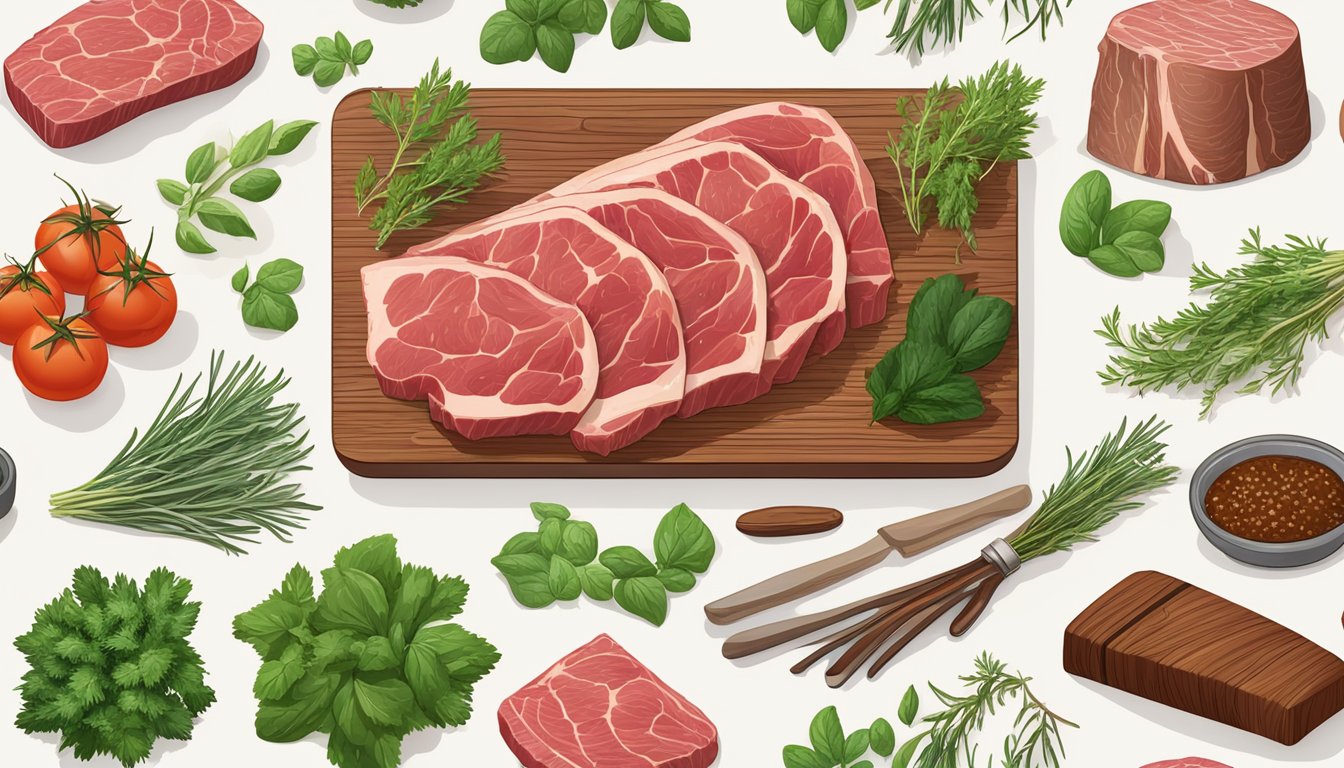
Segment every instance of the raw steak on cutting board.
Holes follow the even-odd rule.
[[[883,320],[887,312],[888,296],[893,277],[891,256],[879,212],[875,183],[853,140],[826,110],[779,101],[740,108],[709,118],[674,135],[665,144],[694,138],[704,141],[724,140],[744,145],[789,176],[821,195],[829,204],[844,234],[848,258],[846,296],[846,310],[851,327],[861,327]]]
[[[515,756],[527,768],[708,768],[718,755],[718,731],[703,712],[673,690],[606,634],[571,653],[503,702],[497,712],[502,735]]]
[[[610,162],[558,186],[538,200],[569,194],[632,186],[658,188],[684,200],[741,234],[755,251],[766,277],[768,336],[761,373],[776,384],[794,380],[808,353],[826,354],[844,338],[846,259],[843,236],[827,202],[814,192],[785,175],[749,149],[735,143],[688,141],[648,149]]]
[[[662,273],[638,250],[577,209],[559,208],[525,215],[465,233],[454,233],[409,250],[407,256],[455,256],[506,269],[558,300],[576,305],[591,325],[596,341],[600,369],[596,396],[570,435],[578,450],[607,455],[640,439],[678,411],[686,381],[686,360],[675,300]]]
[[[401,399],[428,399],[433,419],[469,439],[529,434],[565,434],[575,427],[596,392],[598,373],[597,345],[589,324],[577,308],[548,296],[527,281],[506,271],[458,258],[426,257],[385,260],[361,269],[369,320],[368,358],[385,393]]]
[[[1100,46],[1100,61],[1094,85],[1088,139],[1088,152],[1108,163],[1146,176],[1194,184],[1214,184],[1238,180],[1290,162],[1306,147],[1312,130],[1301,43],[1296,25],[1282,13],[1247,0],[1158,0],[1121,12],[1112,21]]]
[[[1232,768],[1226,764],[1203,758],[1192,757],[1188,758],[1164,761],[1153,763],[1142,768]]]
[[[765,278],[753,249],[739,234],[679,198],[652,188],[628,188],[563,196],[517,208],[457,231],[463,234],[494,222],[513,218],[531,211],[560,207],[580,209],[642,252],[664,273],[677,304],[687,356],[686,388],[678,414],[685,419],[709,408],[736,405],[753,399],[771,386],[760,374],[765,349],[767,312]]]
[[[59,148],[72,146],[91,140],[151,110],[233,84],[246,75],[254,66],[263,31],[263,23],[233,0],[92,0],[68,13],[27,41],[6,59],[4,69],[6,88],[16,111],[48,145]]]

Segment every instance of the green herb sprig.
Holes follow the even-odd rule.
[[[915,234],[922,234],[932,200],[940,227],[959,230],[973,251],[977,246],[971,223],[979,205],[975,186],[999,163],[1030,158],[1028,140],[1037,127],[1037,114],[1030,109],[1041,97],[1045,81],[1026,77],[1019,66],[1000,61],[978,78],[966,78],[954,89],[946,79],[930,88],[923,99],[899,98],[897,107],[904,120],[886,148],[899,173],[903,209]]]
[[[408,99],[395,92],[373,91],[369,100],[373,116],[396,135],[399,144],[387,169],[381,172],[373,156],[368,158],[356,178],[354,191],[359,214],[376,205],[368,228],[378,233],[377,246],[380,250],[394,233],[418,228],[430,222],[436,206],[463,204],[484,178],[500,170],[505,162],[499,133],[479,145],[477,123],[466,110],[470,96],[470,84],[454,80],[451,69],[442,72],[437,59]]]
[[[292,61],[296,73],[302,76],[311,76],[319,87],[329,87],[340,82],[348,70],[351,75],[358,76],[358,68],[369,61],[374,49],[372,42],[367,39],[353,44],[344,33],[337,31],[333,37],[319,36],[313,44],[298,44],[292,48]]]
[[[897,11],[889,36],[896,51],[906,53],[912,51],[921,56],[929,49],[958,42],[963,38],[966,25],[979,19],[982,15],[974,0],[886,0],[883,12],[889,12],[894,4]],[[786,0],[790,21],[803,35],[815,29],[819,41],[826,50],[834,51],[843,40],[848,22],[848,0]],[[1058,0],[1003,0],[1002,13],[1005,36],[1019,18],[1020,28],[1007,38],[1010,42],[1034,29],[1039,29],[1042,41],[1046,39],[1048,30],[1053,23],[1063,24],[1063,11]],[[855,10],[862,11],[877,5],[883,0],[854,0]],[[1070,6],[1073,0],[1064,0],[1064,7]]]
[[[196,220],[208,230],[232,236],[256,239],[256,235],[245,213],[235,204],[219,195],[226,185],[235,197],[258,204],[273,196],[281,184],[281,178],[275,170],[258,166],[269,157],[283,156],[295,150],[316,125],[315,121],[299,120],[276,127],[272,120],[245,134],[226,152],[214,142],[206,143],[192,152],[185,165],[185,182],[164,178],[156,182],[160,194],[167,202],[178,207],[178,222],[175,233],[178,246],[188,253],[207,254],[217,252],[192,220]]]
[[[669,593],[689,592],[696,584],[696,575],[706,572],[717,550],[712,532],[686,504],[677,505],[662,518],[654,534],[654,561],[637,548],[626,546],[610,547],[599,554],[597,533],[590,523],[571,519],[570,510],[558,504],[534,503],[530,509],[540,524],[536,532],[523,532],[511,538],[491,562],[505,577],[516,600],[527,608],[543,608],[557,601],[573,601],[583,594],[600,603],[614,599],[621,608],[660,627],[668,614]]]
[[[72,586],[37,612],[31,629],[13,643],[29,665],[19,689],[23,705],[15,724],[27,733],[61,733],[60,748],[71,748],[76,758],[88,761],[101,754],[110,755],[128,768],[148,759],[158,739],[190,740],[196,718],[215,702],[215,692],[205,684],[202,660],[187,638],[196,626],[201,604],[187,601],[192,584],[162,568],[151,571],[141,591],[134,581],[119,573],[111,583],[97,570],[87,566],[75,570]]]
[[[1149,200],[1135,200],[1126,202],[1112,208],[1112,188],[1108,177],[1100,171],[1093,170],[1083,175],[1068,192],[1063,203],[1060,220],[1060,236],[1067,249],[1076,256],[1087,258],[1100,269],[1115,276],[1132,277],[1161,270],[1165,262],[1165,251],[1161,238],[1170,222],[1172,210],[1168,203]]]
[[[279,258],[263,265],[258,271],[255,279],[249,284],[250,269],[246,264],[234,274],[231,283],[234,291],[243,295],[241,310],[244,322],[250,326],[283,332],[292,329],[299,319],[298,309],[291,295],[302,283],[304,271],[303,266],[287,258]]]
[[[548,67],[563,74],[571,68],[576,46],[576,34],[599,35],[607,23],[608,12],[605,0],[506,0],[505,9],[491,16],[483,28],[480,38],[481,55],[487,62],[498,65],[528,61],[538,54]],[[646,24],[659,36],[672,42],[689,42],[691,38],[691,23],[685,12],[671,0],[618,0],[611,14],[611,38],[616,49],[626,49],[636,43]]]
[[[321,509],[304,501],[301,486],[287,481],[291,473],[311,469],[303,463],[312,451],[306,433],[296,434],[303,421],[296,405],[275,402],[290,381],[282,373],[268,379],[265,368],[251,358],[221,376],[224,353],[213,353],[204,391],[199,393],[200,375],[184,387],[180,376],[162,410],[142,436],[137,429],[123,448],[95,478],[77,488],[51,496],[51,515],[112,525],[203,542],[231,554],[245,554],[243,547],[264,529],[284,542],[307,520],[303,513]]]

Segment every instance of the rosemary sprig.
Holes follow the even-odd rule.
[[[381,249],[395,232],[421,227],[431,221],[433,209],[442,204],[462,204],[483,178],[499,171],[505,163],[499,133],[478,145],[478,124],[466,111],[471,89],[469,83],[454,81],[451,69],[441,72],[437,58],[428,74],[424,75],[408,100],[392,91],[372,91],[370,105],[373,116],[396,135],[398,146],[388,169],[381,174],[373,157],[369,157],[356,178],[354,191],[359,214],[374,204],[379,205],[368,226],[378,234],[377,248]]]
[[[965,25],[980,18],[981,13],[974,0],[887,0],[886,9],[890,10],[894,2],[897,6],[897,13],[889,36],[898,52],[906,52],[913,48],[917,54],[923,55],[927,48],[950,44],[962,40]],[[1063,24],[1063,13],[1059,0],[1003,0],[1002,14],[1005,36],[1016,19],[1021,18],[1021,28],[1009,37],[1009,42],[1038,27],[1043,41],[1052,23]],[[1065,0],[1064,7],[1070,6],[1073,0]]]
[[[1268,386],[1273,394],[1296,385],[1302,373],[1307,343],[1319,343],[1328,337],[1327,322],[1344,304],[1344,251],[1326,249],[1326,241],[1289,236],[1287,247],[1263,245],[1258,228],[1242,241],[1239,254],[1254,256],[1250,262],[1221,274],[1204,264],[1196,266],[1190,282],[1192,292],[1208,292],[1212,300],[1205,306],[1191,304],[1170,320],[1161,318],[1149,324],[1122,326],[1119,309],[1102,319],[1103,328],[1096,332],[1120,351],[1099,374],[1104,383],[1131,387],[1142,393],[1172,387],[1179,391],[1195,385],[1203,389],[1201,419],[1209,416],[1221,391],[1243,380],[1237,394],[1255,394]]]
[[[240,544],[249,543],[264,529],[283,542],[308,519],[301,513],[321,509],[304,501],[301,486],[286,481],[290,473],[310,469],[302,464],[311,452],[306,433],[295,435],[303,420],[296,404],[275,404],[275,398],[290,382],[282,373],[268,380],[266,370],[251,358],[235,366],[222,378],[223,353],[213,353],[204,394],[196,396],[200,375],[183,389],[181,376],[152,425],[141,436],[137,429],[117,456],[92,480],[80,487],[51,496],[51,514],[199,541],[233,554],[246,554]]]

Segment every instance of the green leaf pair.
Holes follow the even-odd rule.
[[[598,35],[607,23],[608,10],[605,0],[506,0],[505,9],[491,16],[482,30],[480,41],[481,54],[487,62],[497,65],[531,60],[538,53],[546,65],[557,72],[567,72],[571,66],[576,46],[575,34]],[[619,0],[611,14],[611,31],[613,43],[618,50],[628,48],[636,42],[646,23],[663,38],[677,42],[688,42],[691,38],[690,20],[680,7],[666,0]]]
[[[966,290],[959,276],[951,274],[924,281],[907,312],[907,338],[887,353],[867,377],[867,389],[873,399],[872,418],[874,422],[893,416],[912,424],[932,424],[978,418],[985,411],[978,385],[966,374],[990,364],[1001,353],[1012,327],[1012,306],[998,297],[978,296],[974,290]]]
[[[290,294],[298,289],[303,279],[303,267],[290,259],[280,258],[264,264],[258,271],[255,281],[248,285],[250,269],[246,264],[231,278],[233,291],[243,294],[242,311],[243,320],[249,326],[285,332],[294,327],[299,317],[296,305]]]
[[[314,45],[300,44],[292,48],[292,59],[295,71],[301,76],[311,76],[319,87],[328,87],[336,84],[344,77],[347,70],[353,75],[358,75],[358,67],[367,63],[373,52],[373,43],[367,39],[353,44],[344,33],[337,31],[333,37],[318,37]]]
[[[892,727],[886,719],[879,718],[868,728],[860,729],[846,735],[835,706],[830,706],[822,710],[813,718],[809,730],[810,747],[790,744],[783,749],[784,768],[871,768],[874,764],[872,760],[862,758],[870,752],[882,757],[891,757],[895,748],[895,735]]]
[[[539,522],[538,531],[521,533],[511,538],[491,562],[505,577],[516,600],[527,608],[543,608],[555,602],[575,600],[582,594],[599,603],[614,599],[621,608],[660,627],[668,613],[669,593],[689,592],[696,584],[696,575],[707,571],[716,551],[714,537],[702,520],[683,503],[665,514],[656,530],[654,540],[655,562],[635,547],[615,546],[599,553],[598,536],[592,524],[571,519],[571,512],[560,504],[532,503],[532,513]]]
[[[245,213],[233,202],[218,196],[226,185],[234,196],[250,202],[263,202],[275,194],[281,183],[280,175],[272,169],[255,167],[268,157],[281,156],[294,151],[318,123],[301,119],[275,127],[272,120],[243,135],[231,150],[226,151],[213,142],[206,143],[192,152],[185,164],[185,182],[163,178],[155,183],[164,200],[178,207],[178,222],[175,234],[178,246],[187,253],[209,254],[217,251],[191,219],[195,219],[206,229],[223,234],[255,239],[256,235]]]
[[[787,8],[790,21],[799,32],[805,35],[815,30],[818,41],[829,52],[834,52],[843,40],[848,26],[848,0],[787,0]],[[855,0],[856,9],[861,11],[876,5],[882,0]]]
[[[1115,276],[1132,277],[1161,270],[1165,262],[1165,251],[1161,238],[1170,222],[1172,211],[1169,204],[1157,201],[1141,200],[1130,201],[1112,208],[1112,189],[1110,181],[1104,173],[1094,170],[1083,175],[1072,187],[1065,198],[1060,217],[1060,237],[1067,249],[1076,256],[1087,258],[1100,269]]]
[[[449,621],[462,612],[469,586],[457,577],[436,577],[431,569],[403,563],[397,555],[395,538],[384,534],[338,551],[332,567],[322,571],[323,592],[315,596],[312,573],[297,564],[265,601],[233,619],[234,636],[253,646],[263,660],[253,688],[259,702],[255,728],[262,740],[293,743],[317,732],[328,734],[328,760],[340,768],[396,768],[401,762],[401,741],[410,732],[430,727],[462,726],[470,717],[473,686],[494,668],[500,657],[493,645]]]

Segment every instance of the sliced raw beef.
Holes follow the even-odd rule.
[[[524,279],[501,269],[451,257],[386,259],[361,270],[369,322],[368,359],[385,394],[396,398],[429,400],[432,418],[469,439],[532,434],[565,434],[574,428],[591,402],[598,383],[597,345],[589,324],[577,308],[550,297]]]
[[[860,327],[877,322],[886,316],[889,290],[893,279],[891,256],[878,207],[875,182],[852,139],[829,113],[819,108],[779,102],[744,107],[714,117],[679,132],[665,143],[688,139],[732,141],[747,146],[784,173],[821,195],[829,204],[844,234],[848,257],[846,299],[850,327]]]
[[[5,85],[16,111],[46,143],[54,147],[68,147],[91,140],[151,110],[233,84],[245,76],[254,66],[263,30],[262,22],[232,0],[93,0],[74,9],[26,42],[4,61]]]
[[[775,383],[789,382],[797,375],[809,350],[820,355],[833,350],[843,337],[846,263],[843,236],[828,204],[818,194],[786,176],[756,154],[738,143],[688,141],[653,148],[606,164],[564,183],[541,198],[630,186],[659,188],[693,205],[741,234],[755,251],[765,274],[767,289],[767,345],[761,372]],[[820,334],[824,324],[829,333]]]
[[[1187,758],[1164,761],[1153,763],[1142,768],[1232,768],[1225,764],[1204,758],[1192,757]]]
[[[718,731],[703,712],[673,690],[607,635],[602,635],[573,652],[500,704],[498,717],[503,738],[525,768],[708,768],[718,755]]]
[[[1288,163],[1306,147],[1312,130],[1301,44],[1296,25],[1282,13],[1247,0],[1158,0],[1121,12],[1112,21],[1100,46],[1100,62],[1093,90],[1088,149],[1096,157],[1118,167],[1155,178],[1194,184],[1214,184],[1237,180]]]
[[[678,307],[687,357],[686,389],[678,415],[685,418],[709,408],[739,404],[751,400],[769,387],[770,381],[762,381],[760,370],[765,349],[767,312],[765,278],[753,249],[739,234],[688,203],[659,190],[648,188],[625,188],[593,193],[567,195],[511,210],[482,224],[511,218],[544,208],[567,207],[582,210],[649,257],[666,277]],[[458,231],[468,233],[480,223]]]
[[[590,323],[596,339],[600,368],[598,388],[592,403],[570,435],[577,449],[606,455],[644,437],[678,409],[685,386],[686,362],[676,306],[665,278],[646,256],[577,209],[553,209],[499,222],[471,232],[452,234],[410,250],[409,256],[456,256],[502,268],[526,279],[551,296],[577,306]]]

